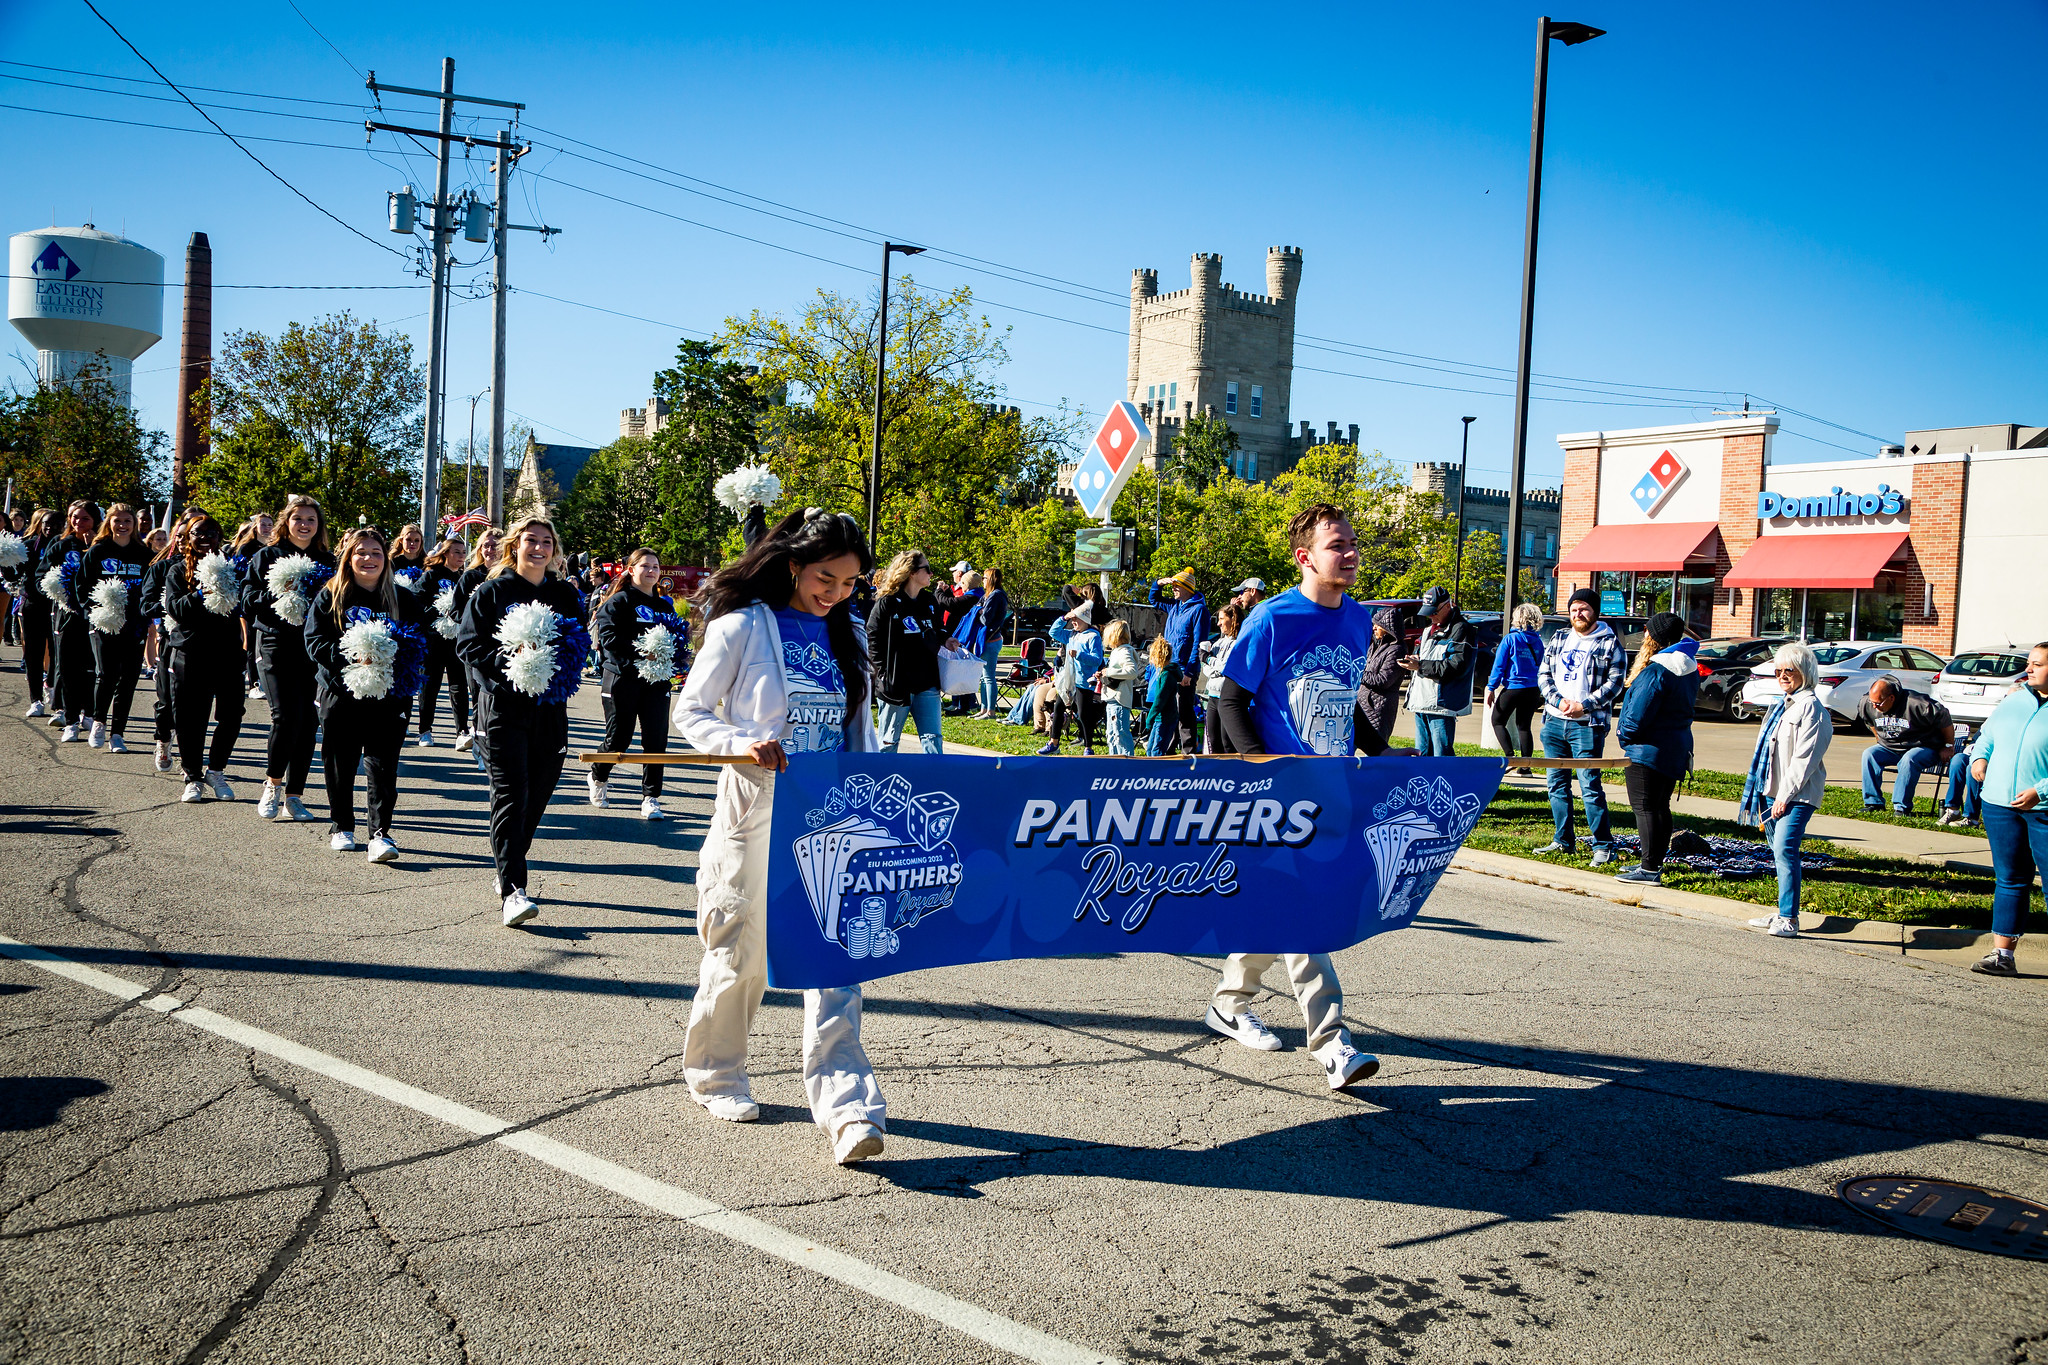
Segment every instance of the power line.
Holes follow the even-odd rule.
[[[228,94],[246,97],[356,109],[363,108],[362,102],[345,102],[231,89],[190,85],[188,89],[208,93]],[[0,65],[135,84],[152,84],[140,78],[64,68],[0,59]],[[126,94],[132,92],[104,91],[110,94]]]
[[[427,287],[425,283],[388,285],[334,284],[225,284],[216,282],[209,287],[216,289],[293,291],[373,291],[422,289]],[[88,282],[97,285],[132,285],[153,287],[163,285],[162,281],[93,280]],[[24,275],[7,274],[6,279],[35,279],[40,277],[32,274]]]
[[[213,135],[212,131],[162,123],[123,119],[113,117],[47,109],[4,102],[0,102],[0,107],[20,111],[129,126],[209,136]],[[342,151],[360,151],[360,146],[345,144],[328,144],[296,139],[246,135],[246,141],[282,145],[300,146]]]
[[[112,96],[175,104],[182,103],[178,99],[135,91],[111,90],[70,82],[66,82],[0,72],[0,79],[10,80]],[[210,103],[200,107],[211,109],[334,124],[345,126],[360,127],[358,120],[315,114],[302,114],[284,110],[254,109],[243,106]]]
[[[310,19],[293,0],[285,1],[316,36],[360,78],[366,78],[362,69],[357,67],[341,51]]]

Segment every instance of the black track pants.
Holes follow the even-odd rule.
[[[425,677],[419,700],[419,733],[431,731],[444,678],[446,679],[449,703],[458,733],[470,729],[470,696],[466,671],[456,655],[451,644],[436,634],[430,637],[425,666]]]
[[[1532,721],[1543,704],[1540,691],[1537,687],[1505,688],[1497,695],[1491,714],[1491,726],[1505,756],[1531,756],[1535,753]]]
[[[174,680],[173,715],[180,765],[188,782],[201,779],[204,770],[224,770],[239,735],[245,707],[244,660],[239,650],[209,659],[194,659],[183,649],[169,651]],[[210,717],[215,722],[210,754],[206,750],[206,733]]]
[[[40,702],[45,699],[46,657],[51,641],[52,627],[52,609],[45,600],[31,598],[24,601],[20,625],[30,697],[32,701]],[[51,680],[54,683],[54,673],[50,672]]]
[[[95,630],[90,632],[90,643],[94,656],[96,678],[90,718],[104,724],[113,735],[124,735],[140,674],[143,646],[142,640],[125,632],[111,636]]]
[[[302,796],[308,781],[317,725],[317,686],[314,670],[301,638],[279,638],[261,631],[255,633],[258,676],[270,713],[266,774],[272,781],[282,781],[288,794]]]
[[[347,697],[335,699],[323,719],[321,729],[321,755],[332,830],[353,834],[355,830],[354,787],[359,766],[366,768],[367,830],[369,838],[390,834],[396,798],[398,766],[405,735],[405,717],[402,703],[388,700],[366,702]]]
[[[1651,870],[1660,869],[1668,850],[1674,826],[1670,802],[1677,780],[1645,765],[1632,763],[1624,771],[1625,784],[1631,807],[1634,812],[1641,842],[1641,867]]]
[[[643,752],[651,755],[668,752],[668,708],[671,684],[650,685],[636,674],[620,675],[605,671],[602,699],[605,721],[604,750],[623,754],[631,747],[636,724],[641,732]],[[658,799],[663,789],[663,766],[642,765],[642,796]],[[591,772],[601,784],[609,779],[613,764],[592,764]]]
[[[95,676],[94,654],[90,638],[93,633],[83,614],[67,612],[57,634],[57,660],[56,687],[59,706],[68,723],[80,723],[87,719],[93,700]]]
[[[486,740],[486,765],[491,796],[490,841],[500,883],[507,892],[528,886],[527,854],[562,771],[567,745],[567,714],[565,705],[542,706],[525,697],[504,698],[484,689],[476,729]]]

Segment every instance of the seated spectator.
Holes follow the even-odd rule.
[[[1981,826],[1981,786],[1972,769],[1971,754],[1975,740],[1968,725],[1957,725],[1955,753],[1948,766],[1948,787],[1943,809],[1937,823],[1944,825],[1960,825],[1974,828]]]
[[[1895,676],[1887,675],[1874,681],[1856,716],[1878,740],[1865,750],[1862,766],[1863,803],[1867,813],[1883,810],[1881,776],[1885,769],[1897,767],[1892,796],[1892,810],[1898,814],[1911,814],[1917,781],[1925,771],[1949,760],[1954,752],[1954,726],[1947,708],[1924,696],[1906,691]]]

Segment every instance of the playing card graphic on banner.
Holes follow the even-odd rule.
[[[1144,951],[1198,953],[1331,951],[1411,922],[1499,785],[1501,765],[1481,760],[1275,758],[1262,761],[1196,761],[1188,766],[1110,759],[1081,764],[1055,759],[836,754],[794,755],[774,788],[767,929],[770,984],[788,989],[839,986],[898,971],[1061,954]]]

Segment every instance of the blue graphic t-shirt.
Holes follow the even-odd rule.
[[[781,741],[786,751],[794,753],[835,752],[843,748],[847,685],[832,653],[825,618],[787,607],[776,610],[775,615],[782,641],[784,678],[789,700],[788,733]]]
[[[1324,608],[1307,599],[1297,587],[1261,605],[1244,625],[1224,667],[1224,676],[1255,696],[1253,716],[1267,753],[1350,757],[1354,748],[1352,714],[1371,642],[1371,611],[1347,596],[1337,608]]]

